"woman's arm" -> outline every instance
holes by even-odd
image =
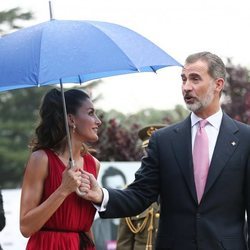
[[[28,162],[25,172],[23,182],[21,198],[20,217],[20,230],[24,237],[29,237],[40,229],[48,220],[63,202],[68,195],[77,189],[81,183],[80,178],[80,171],[74,171],[67,168],[63,173],[62,182],[60,186],[51,194],[49,198],[42,203],[40,203],[44,189],[44,182],[48,174],[48,158],[46,154],[43,150],[39,150],[32,153]]]

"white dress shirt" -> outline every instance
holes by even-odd
[[[208,122],[205,127],[206,132],[208,136],[209,142],[209,162],[211,162],[212,157],[217,139],[222,119],[223,114],[221,109],[219,109],[219,111],[214,114],[206,119]],[[198,122],[203,119],[199,117],[192,112],[191,115],[191,126],[192,144],[192,148],[193,150],[194,141],[198,126]],[[102,212],[106,210],[106,207],[109,199],[109,195],[108,191],[104,188],[102,188],[103,190],[103,200],[101,206],[98,206],[94,205],[98,212]]]

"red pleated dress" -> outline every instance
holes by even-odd
[[[74,192],[68,196],[57,210],[46,223],[40,231],[31,236],[27,244],[27,250],[92,250],[96,250],[93,244],[84,233],[89,231],[93,222],[96,210],[92,204],[92,203],[80,197]],[[59,186],[62,180],[62,174],[65,169],[65,166],[58,156],[52,150],[45,150],[48,157],[49,172],[44,184],[44,191],[41,203],[48,198]],[[84,154],[84,170],[93,174],[96,178],[96,165],[93,157],[89,154]]]

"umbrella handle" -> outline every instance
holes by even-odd
[[[76,191],[77,195],[82,197],[82,196],[86,195],[86,192],[81,192],[79,188],[77,188]],[[70,168],[74,168],[75,167],[75,163],[74,160],[70,159],[69,158],[69,162]]]

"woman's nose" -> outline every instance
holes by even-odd
[[[100,119],[99,120],[98,116],[96,116],[96,123],[98,126],[99,127],[102,123]]]

